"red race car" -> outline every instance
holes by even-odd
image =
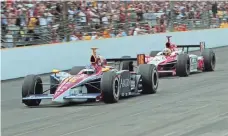
[[[182,77],[187,76],[191,75],[189,74],[195,72],[210,71],[214,71],[216,62],[216,57],[214,51],[210,49],[205,48],[205,43],[201,41],[199,45],[177,45],[173,44],[169,41],[171,36],[167,36],[168,41],[164,50],[162,51],[151,51],[151,52],[149,56],[143,55],[145,54],[140,54],[141,58],[139,62],[141,63],[139,64],[153,64],[157,66],[158,71],[159,75],[170,75],[177,76],[175,75]],[[189,48],[200,48],[200,51],[201,55],[189,54]],[[187,49],[186,51],[184,50]]]
[[[106,59],[96,53],[96,48],[92,48],[92,54],[90,58],[90,64],[84,67],[78,66],[73,67],[69,72],[70,73],[66,72],[57,70],[53,70],[53,72],[50,76],[50,83],[43,83],[41,77],[38,75],[29,75],[25,77],[24,82],[22,86],[22,101],[25,105],[30,106],[38,106],[41,102],[42,99],[47,99],[51,100],[51,102],[59,104],[65,104],[73,102],[89,102],[102,101],[105,103],[114,103],[118,102],[120,98],[125,98],[129,96],[135,96],[139,94],[151,94],[156,93],[158,86],[158,74],[155,65],[143,64],[138,66],[136,72],[129,70],[124,70],[128,64],[129,61],[137,61],[137,58],[114,58]],[[120,63],[123,64],[123,68],[116,68]],[[43,90],[45,85],[50,85],[50,88]],[[114,66],[108,65],[108,63],[116,64]],[[50,94],[45,93],[50,90]]]

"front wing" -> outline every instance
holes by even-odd
[[[100,93],[89,93],[87,94],[80,94],[72,96],[66,96],[62,98],[64,99],[95,99],[101,95]],[[22,100],[30,100],[45,99],[53,99],[53,96],[55,95],[51,94],[37,94],[35,95],[30,95],[26,97],[22,98]]]

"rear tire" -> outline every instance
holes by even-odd
[[[72,75],[77,75],[81,70],[85,68],[86,67],[80,66],[74,66],[70,71],[69,73]]]
[[[157,55],[160,51],[151,51],[150,54],[151,57],[153,57]]]
[[[118,78],[116,73],[112,71],[107,72],[103,73],[103,75],[101,79],[101,88],[103,95],[103,99],[104,103],[117,103],[119,99],[120,95],[120,85],[119,78]]]
[[[25,77],[24,82],[22,86],[22,98],[26,97],[30,95],[38,94],[42,94],[43,92],[43,90],[42,81],[40,77],[36,75],[29,75]],[[23,103],[28,106],[39,106],[39,105],[41,101],[41,99],[38,99],[34,100],[22,100]]]
[[[156,66],[151,64],[142,64],[140,65],[139,65],[137,74],[141,75],[142,77],[142,92],[140,93],[145,94],[153,94],[157,92],[157,90],[159,82],[159,78]]]
[[[216,63],[216,59],[215,54],[213,51],[214,50],[209,49],[205,49],[204,51],[203,49],[202,55],[204,59],[204,71],[214,71]]]
[[[190,60],[188,55],[186,54],[182,54],[178,55],[178,57],[176,67],[176,75],[182,77],[186,77],[190,75]]]

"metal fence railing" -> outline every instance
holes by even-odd
[[[35,24],[31,26],[30,24],[31,18],[26,20],[28,25],[24,26],[18,25],[10,25],[6,26],[2,25],[1,34],[1,38],[2,48],[7,48],[32,45],[47,44],[66,41],[79,40],[85,40],[105,38],[127,36],[133,36],[135,31],[139,34],[149,34],[165,32],[170,31],[186,31],[200,29],[216,28],[220,27],[221,23],[225,23],[221,19],[215,18],[211,18],[210,12],[203,14],[200,18],[196,19],[183,18],[179,19],[175,16],[171,16],[160,13],[146,13],[140,18],[135,14],[132,13],[118,13],[118,17],[121,14],[127,15],[129,14],[133,14],[128,16],[124,19],[119,18],[115,18],[115,14],[110,14],[105,16],[93,17],[88,20],[88,16],[66,16],[60,15],[55,17],[51,16],[52,19],[45,25]],[[48,16],[44,17],[36,18],[37,21],[42,18],[47,20]],[[89,37],[91,38],[84,38]]]

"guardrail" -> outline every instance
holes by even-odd
[[[67,70],[74,66],[79,65],[85,65],[89,64],[89,58],[91,54],[91,50],[90,48],[95,46],[99,48],[98,53],[107,58],[118,57],[122,56],[127,55],[134,57],[140,53],[148,53],[153,50],[160,50],[164,48],[166,40],[166,36],[168,35],[172,36],[172,42],[183,45],[184,44],[199,44],[199,42],[203,41],[206,43],[206,47],[210,48],[215,47],[228,45],[227,37],[228,33],[228,29],[211,29],[207,30],[182,32],[165,33],[159,34],[136,36],[130,37],[114,38],[99,40],[89,41],[85,41],[62,43],[53,45],[33,46],[28,47],[18,48],[5,49],[1,50],[2,58],[2,75],[1,80],[4,80],[16,78],[23,77],[29,74],[40,74],[49,73],[54,68],[62,70]]]

